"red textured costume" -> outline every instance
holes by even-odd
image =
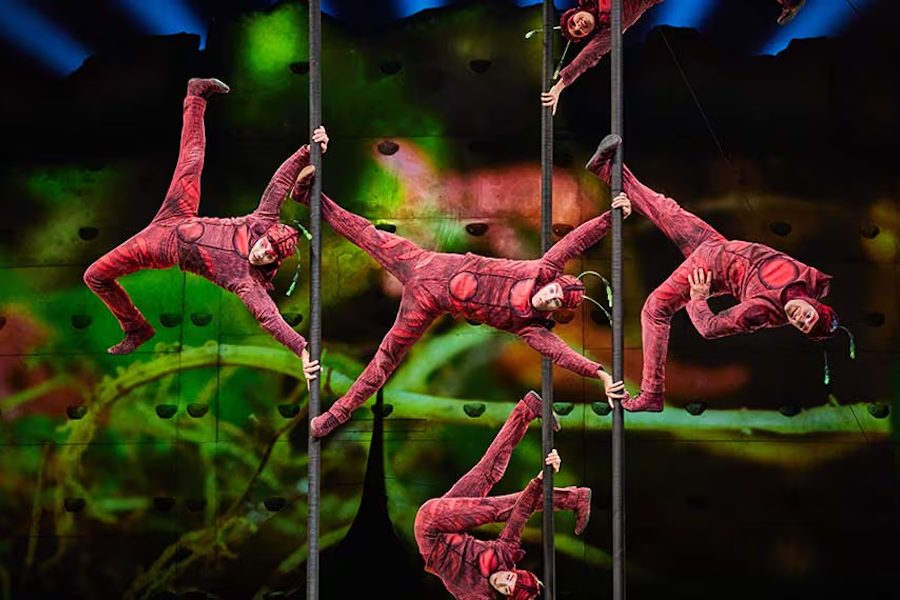
[[[592,37],[571,63],[561,70],[559,75],[562,82],[567,87],[589,69],[595,66],[611,49],[610,10],[610,0],[587,0],[579,3],[579,6],[564,12],[561,21],[561,30],[565,32],[568,18],[574,11],[585,10],[592,13],[596,19],[595,31]],[[622,21],[623,33],[631,26],[648,10],[664,0],[623,0]]]
[[[84,273],[84,281],[117,318],[125,334],[125,340],[109,349],[112,354],[128,354],[154,335],[154,330],[115,279],[145,269],[164,269],[177,265],[184,271],[196,274],[237,295],[266,330],[300,357],[307,341],[285,322],[268,292],[273,287],[271,282],[282,259],[295,251],[297,230],[278,223],[281,207],[300,170],[309,163],[309,147],[304,146],[282,164],[269,183],[256,210],[246,216],[233,218],[215,218],[199,217],[200,181],[205,149],[204,114],[209,94],[228,92],[228,87],[217,80],[195,80],[190,81],[184,104],[180,150],[175,173],[161,208],[147,227],[92,264]],[[249,261],[250,248],[263,236],[267,236],[277,256],[274,263],[255,267]]]
[[[814,306],[820,317],[809,337],[819,339],[833,335],[839,324],[836,312],[817,301],[829,293],[831,277],[789,256],[762,244],[727,239],[697,216],[683,209],[677,202],[643,185],[628,168],[623,166],[623,190],[636,210],[651,220],[681,251],[686,259],[671,276],[648,296],[641,313],[643,360],[641,395],[623,402],[623,407],[632,411],[662,411],[666,361],[671,319],[674,313],[685,307],[697,331],[706,339],[711,339],[789,325],[784,305],[791,299],[802,299]],[[712,312],[706,299],[691,299],[688,277],[698,267],[712,274],[710,296],[731,295],[740,302],[736,305],[716,314]],[[608,160],[588,162],[588,169],[610,184],[610,168]],[[609,145],[621,142],[609,136],[600,144],[605,157],[611,155]]]
[[[312,435],[322,437],[350,418],[351,413],[371,397],[386,381],[410,347],[419,339],[438,316],[447,313],[515,334],[536,350],[559,366],[586,377],[597,378],[601,365],[577,353],[549,329],[549,313],[538,311],[530,302],[535,293],[550,283],[559,282],[565,292],[564,307],[572,308],[582,301],[584,287],[574,276],[561,274],[566,262],[596,243],[606,235],[611,225],[609,212],[584,223],[557,242],[540,260],[514,260],[428,251],[401,237],[378,229],[367,220],[342,208],[324,194],[322,198],[322,217],[332,229],[365,251],[403,284],[401,304],[394,324],[381,343],[374,357],[344,396],[334,403],[330,409],[312,421]],[[309,184],[297,185],[298,201],[308,204]]]
[[[560,79],[566,88],[589,69],[596,65],[611,49],[610,13],[611,7],[611,0],[582,0],[579,5],[564,12],[561,19],[561,30],[566,38],[571,39],[566,29],[569,17],[580,9],[589,12],[596,18],[595,32],[592,37],[571,63],[560,71]],[[622,25],[624,32],[641,18],[645,12],[664,0],[623,0]],[[778,19],[779,24],[787,24],[803,6],[806,0],[777,0],[783,11]]]
[[[529,392],[516,406],[481,460],[444,495],[430,500],[420,507],[415,520],[415,537],[427,571],[439,577],[449,592],[458,600],[488,600],[502,597],[489,583],[489,576],[498,571],[515,571],[519,577],[512,598],[534,598],[538,590],[531,587],[536,578],[528,572],[515,569],[517,564],[525,555],[519,546],[521,535],[530,516],[542,508],[542,480],[535,477],[522,492],[492,497],[486,496],[504,474],[515,446],[523,439],[530,422],[541,415],[541,400],[535,392]],[[554,489],[554,510],[574,510],[576,515],[576,535],[583,531],[589,519],[591,491],[587,488],[568,487]],[[487,541],[477,539],[468,532],[487,523],[506,523],[497,540]]]

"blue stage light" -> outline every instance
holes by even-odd
[[[135,20],[137,25],[146,33],[158,35],[167,35],[181,33],[199,34],[201,38],[200,49],[205,48],[208,25],[180,0],[117,0],[117,4],[129,14]]]
[[[775,35],[771,37],[759,51],[758,54],[774,55],[785,49],[793,39],[824,37],[831,35],[837,35],[851,23],[859,18],[857,11],[863,12],[874,3],[873,0],[852,0],[852,4],[846,0],[809,0],[796,16],[792,22],[785,26],[778,28]]]
[[[394,18],[404,18],[428,9],[440,8],[452,4],[452,0],[394,0]]]
[[[66,32],[25,3],[14,0],[0,0],[0,35],[37,60],[55,74],[64,76],[78,69],[91,54],[88,50]]]
[[[649,21],[646,25],[647,30],[660,25],[689,28],[701,30],[707,18],[711,13],[716,3],[715,0],[667,0],[648,13]]]

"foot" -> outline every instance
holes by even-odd
[[[622,138],[615,134],[610,134],[602,139],[595,152],[584,167],[589,171],[599,176],[601,168],[613,157],[615,151],[622,144]]]
[[[308,206],[311,187],[314,179],[315,170],[315,166],[310,164],[306,166],[301,170],[291,191],[291,199],[297,202]]]
[[[646,392],[641,391],[637,396],[622,401],[622,406],[626,411],[633,412],[662,412],[664,407],[664,395],[660,393]]]
[[[327,436],[347,420],[341,421],[330,410],[312,419],[310,423],[310,433],[313,438],[322,438]]]
[[[201,97],[207,99],[214,94],[227,94],[230,90],[229,86],[220,80],[213,78],[206,79],[196,78],[189,79],[187,90],[188,95],[192,95]]]
[[[533,419],[543,417],[543,404],[542,399],[535,391],[530,390],[522,400],[531,410],[533,415]],[[561,425],[557,417],[551,410],[551,416],[553,421],[551,426],[555,432],[560,431]]]
[[[776,22],[780,25],[786,25],[792,21],[796,15],[805,4],[806,0],[786,0],[783,5],[783,10]]]
[[[574,512],[576,521],[575,530],[575,535],[581,535],[587,527],[590,518],[591,508],[592,490],[589,488],[577,488],[578,500]]]
[[[126,332],[124,340],[108,349],[108,353],[115,355],[123,355],[131,353],[155,335],[155,330],[148,322],[143,326],[135,330]]]

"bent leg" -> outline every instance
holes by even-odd
[[[198,212],[200,199],[200,182],[204,161],[206,139],[205,135],[204,114],[208,102],[203,98],[189,93],[185,98],[183,104],[183,125],[181,135],[179,154],[174,174],[162,205],[152,222],[196,216]]]
[[[479,462],[467,472],[442,498],[463,497],[484,497],[503,476],[515,447],[523,438],[531,422],[541,415],[540,398],[533,392],[529,392],[515,407]]]
[[[486,497],[443,497],[429,500],[419,510],[416,516],[415,527],[416,538],[424,540],[443,534],[465,532],[490,523],[506,523],[523,492],[517,492],[510,494]],[[587,524],[590,514],[591,489],[571,486],[564,488],[553,488],[553,503],[554,511],[574,511],[576,518],[576,533],[581,533]],[[534,504],[528,508],[531,514],[542,511],[543,505],[543,497],[539,496]]]
[[[643,369],[641,387],[642,393],[657,394],[662,395],[665,389],[665,367],[672,317],[674,313],[683,308],[689,299],[690,288],[687,278],[692,263],[686,260],[673,274],[650,294],[645,302],[641,312],[642,341],[643,349]]]
[[[129,354],[154,335],[154,329],[136,307],[126,292],[115,279],[148,268],[167,268],[173,266],[176,262],[170,257],[163,256],[159,237],[153,229],[148,228],[134,236],[93,263],[85,272],[83,278],[87,286],[102,300],[119,322],[126,337],[124,341],[109,349],[111,354]]]

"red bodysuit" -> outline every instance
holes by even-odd
[[[611,49],[611,34],[607,13],[606,17],[607,22],[603,24],[595,9],[594,12],[596,20],[596,30],[591,38],[569,65],[560,71],[560,78],[563,83],[567,87],[589,69],[595,66]],[[622,23],[623,33],[631,26],[648,10],[664,0],[623,0],[622,17]],[[593,2],[581,2],[582,6],[593,4]]]
[[[299,356],[306,346],[306,340],[286,323],[268,292],[280,261],[266,266],[254,266],[247,260],[250,249],[279,219],[281,206],[301,169],[309,163],[309,147],[304,146],[282,164],[269,183],[256,210],[246,216],[233,218],[197,217],[200,198],[200,180],[204,160],[205,142],[204,115],[207,99],[189,92],[184,101],[183,122],[180,150],[175,173],[161,208],[147,227],[93,263],[84,273],[84,281],[117,318],[126,336],[126,340],[110,349],[111,353],[122,354],[130,352],[153,335],[153,329],[115,279],[145,269],[164,269],[177,265],[183,270],[199,275],[238,296],[263,327],[277,340]]]
[[[386,381],[410,347],[422,336],[430,324],[441,314],[447,313],[515,334],[557,365],[586,377],[596,378],[601,365],[574,351],[549,329],[548,313],[539,311],[532,306],[531,299],[536,292],[561,276],[566,262],[606,236],[611,224],[609,212],[584,223],[557,242],[540,260],[514,260],[428,251],[401,237],[378,229],[367,220],[342,208],[324,194],[322,198],[322,217],[332,229],[365,251],[403,284],[401,303],[395,322],[379,346],[375,356],[344,396],[334,403],[328,411],[313,420],[313,436],[322,437],[349,419],[351,413],[371,397]],[[297,200],[308,204],[308,188]]]
[[[541,402],[537,394],[531,392],[518,403],[481,460],[444,495],[430,500],[420,507],[415,520],[415,537],[427,571],[439,577],[449,592],[458,600],[495,600],[501,596],[489,583],[490,575],[498,571],[512,571],[525,554],[519,547],[521,535],[530,516],[542,508],[542,480],[533,478],[522,492],[492,497],[487,496],[492,487],[501,479],[508,465],[513,449],[523,439],[530,422],[541,415]],[[590,508],[590,489],[569,487],[554,489],[554,510],[576,510],[578,534],[586,526]],[[506,523],[497,540],[486,541],[475,538],[468,532],[487,523]]]
[[[780,252],[764,245],[743,241],[729,241],[697,216],[685,210],[673,200],[646,187],[623,165],[623,190],[636,210],[651,220],[681,251],[686,259],[671,276],[648,296],[641,313],[643,355],[642,396],[655,396],[659,399],[653,409],[661,409],[665,378],[665,365],[672,315],[682,308],[686,309],[694,326],[704,338],[710,339],[789,325],[784,306],[788,300],[799,297],[819,300],[829,293],[831,277]],[[739,301],[737,305],[714,314],[705,299],[691,299],[688,276],[696,267],[711,272],[710,296],[730,295]],[[609,162],[600,167],[599,176],[609,184]],[[631,407],[625,400],[623,406],[632,410],[642,410],[639,396]]]
[[[576,9],[587,10],[596,16],[596,30],[591,38],[569,65],[560,71],[560,78],[563,83],[567,87],[589,69],[593,67],[607,54],[611,51],[611,33],[609,23],[609,0],[582,0]],[[623,33],[636,22],[645,12],[664,0],[623,0],[622,17],[622,27]],[[784,9],[782,19],[786,14],[795,12],[795,8],[802,3],[798,0],[776,0]],[[598,11],[597,3],[600,7]]]

